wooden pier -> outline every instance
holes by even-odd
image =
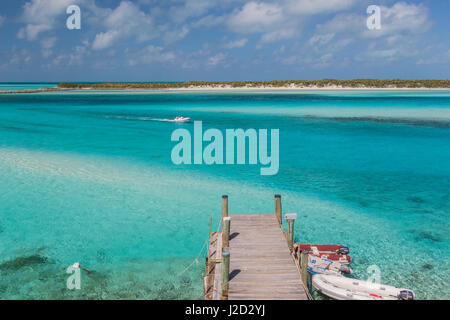
[[[275,199],[275,214],[228,214],[228,197],[223,195],[222,206],[222,232],[212,232],[211,226],[208,244],[209,250],[205,259],[204,290],[204,299],[211,300],[229,299],[234,300],[306,300],[310,298],[307,287],[306,279],[302,274],[302,264],[299,258],[291,253],[294,238],[293,229],[296,214],[285,214],[288,232],[284,232],[282,225],[281,197],[277,195]]]

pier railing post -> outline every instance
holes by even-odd
[[[222,247],[225,248],[229,247],[230,228],[231,217],[224,217],[222,223]]]
[[[212,232],[212,216],[210,216],[210,220],[209,231],[209,241],[211,240]]]
[[[309,252],[307,251],[302,251],[301,254],[301,276],[304,287],[308,292],[310,295],[311,288],[310,281],[310,277],[309,273],[307,269],[308,265],[308,260]]]
[[[292,251],[294,243],[294,223],[297,217],[297,214],[295,213],[287,213],[289,214],[285,214],[285,219],[287,223],[287,240],[289,248]]]
[[[277,218],[280,225],[282,224],[282,212],[281,199],[281,195],[277,195],[279,194],[275,195],[275,214]]]
[[[222,198],[222,218],[227,217],[228,217],[228,195],[223,195]]]
[[[222,287],[221,298],[224,300],[228,300],[229,280],[229,275],[230,259],[230,255],[229,251],[227,251],[222,253]]]

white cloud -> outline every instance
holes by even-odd
[[[384,50],[377,50],[371,51],[367,54],[370,56],[375,58],[392,59],[398,52],[398,50],[396,49],[388,49]]]
[[[323,14],[333,12],[335,12],[346,9],[350,7],[357,2],[354,0],[286,0],[285,6],[287,11],[293,14],[306,15]]]
[[[57,39],[56,37],[52,37],[44,39],[41,42],[42,54],[44,58],[47,58],[51,56],[53,52],[52,49],[56,43]]]
[[[345,11],[360,1],[354,0],[223,0],[219,2],[208,0],[169,0],[163,3],[156,0],[128,0],[100,2],[112,8],[97,7],[94,0],[26,0],[20,20],[23,24],[17,34],[19,38],[39,41],[42,57],[75,65],[86,63],[97,58],[119,62],[125,47],[136,48],[125,52],[126,63],[133,65],[176,62],[187,68],[196,68],[233,63],[233,55],[226,55],[227,50],[249,46],[249,40],[256,38],[256,49],[261,48],[268,43],[290,39],[292,40],[275,53],[278,62],[292,63],[314,67],[321,67],[338,63],[347,56],[350,61],[363,61],[392,60],[419,55],[421,34],[430,28],[428,10],[423,4],[412,4],[401,1],[381,1],[390,5],[381,6],[382,29],[369,31],[366,26],[365,5],[359,5],[356,10]],[[57,52],[55,44],[57,28],[65,29],[66,9],[69,4],[79,4],[82,10],[83,38],[91,40],[86,44],[73,46],[71,52]],[[198,31],[198,36],[211,35],[210,28],[229,33],[222,38],[222,34],[210,43],[216,43],[220,39],[226,39],[218,45],[225,53],[217,53],[217,48],[205,48],[192,52],[171,51],[163,47]],[[310,38],[297,41],[306,24],[313,22],[309,17],[324,14],[331,15],[329,20],[317,25]],[[431,55],[422,54],[419,63],[429,63]],[[150,46],[148,42],[156,38],[158,42]],[[6,17],[0,16],[0,27]],[[351,50],[342,51],[351,45]],[[110,59],[103,58],[110,53]],[[21,62],[25,62],[25,57],[21,57]]]
[[[299,53],[288,57],[280,59],[280,62],[286,65],[294,66],[298,66],[301,68],[308,66],[317,69],[325,68],[330,66],[332,64],[336,64],[333,62],[334,56],[332,53],[325,53],[321,55],[316,54],[312,55],[307,53]]]
[[[215,1],[207,0],[185,0],[185,3],[181,6],[172,6],[169,10],[169,15],[171,19],[177,23],[180,23],[191,17],[197,17],[201,16],[207,12],[208,10],[216,5]]]
[[[381,6],[381,30],[371,30],[365,29],[364,35],[368,37],[377,37],[395,34],[415,34],[422,33],[428,30],[431,24],[428,19],[428,9],[423,5],[408,4],[404,2],[399,2],[390,7]]]
[[[29,52],[26,49],[18,50],[14,47],[13,47],[10,54],[11,54],[6,64],[2,65],[2,67],[4,67],[8,65],[20,65],[25,63],[29,63],[31,61],[31,57]]]
[[[328,67],[331,63],[333,58],[333,54],[331,53],[327,53],[319,57],[318,61],[315,62],[313,66],[317,68],[321,68]]]
[[[216,66],[220,64],[224,63],[227,56],[226,55],[222,53],[219,53],[213,56],[208,59],[207,64],[209,66]]]
[[[320,24],[316,26],[317,31],[316,34],[332,33],[334,34],[342,32],[351,32],[359,35],[362,31],[366,30],[366,16],[358,15],[354,13],[343,13],[337,15],[330,20],[323,24]]]
[[[90,42],[84,41],[82,45],[80,45],[76,46],[74,51],[73,49],[71,53],[70,52],[68,64],[69,66],[76,65],[82,65],[84,61],[86,56],[90,55],[90,53],[89,49],[88,51],[89,43]]]
[[[361,50],[355,53],[355,61],[370,60],[382,60],[391,61],[413,56],[419,53],[420,39],[419,35],[428,29],[430,25],[428,18],[428,9],[422,5],[408,4],[404,2],[398,2],[389,7],[381,6],[381,30],[369,30],[366,25],[367,15],[351,13],[343,13],[337,15],[325,23],[317,25],[315,33],[309,40],[308,43],[317,53],[322,52],[330,52],[335,53],[356,40],[360,43]]]
[[[265,32],[270,30],[275,25],[282,23],[284,19],[282,8],[276,4],[264,3],[249,2],[242,7],[241,9],[236,11],[228,20],[228,25],[232,31],[240,33],[246,33]]]
[[[26,39],[30,41],[36,40],[40,33],[51,30],[54,26],[58,16],[64,17],[66,8],[71,4],[73,4],[80,1],[66,0],[32,0],[25,3],[23,7],[23,13],[21,19],[26,25],[26,26],[19,29],[17,36],[21,39]]]
[[[450,50],[444,51],[445,52],[434,50],[437,48],[433,48],[432,52],[433,51],[431,56],[426,58],[422,58],[417,61],[416,64],[421,65],[438,64],[440,65],[445,64],[449,64],[450,62]]]
[[[248,39],[245,38],[237,40],[228,42],[225,45],[224,43],[224,48],[228,49],[239,48],[243,47],[247,44],[248,40]]]
[[[225,23],[225,22],[227,18],[226,16],[215,16],[211,14],[201,18],[194,22],[192,24],[193,27],[211,27],[220,25]]]
[[[210,49],[208,44],[204,44],[201,49],[195,51],[190,53],[187,53],[183,54],[183,58],[182,62],[181,67],[187,69],[199,68],[203,63],[205,61],[207,61],[207,55],[208,57],[211,53]]]
[[[262,35],[261,40],[262,43],[267,43],[281,40],[293,38],[299,31],[294,28],[288,28],[284,29],[279,29],[274,31],[268,32]]]
[[[6,17],[1,15],[0,16],[0,27],[3,25],[6,19]]]
[[[24,27],[20,28],[16,36],[20,39],[26,39],[30,41],[36,40],[39,34],[42,32],[46,31],[51,30],[52,26],[45,24],[29,24]]]
[[[350,44],[354,42],[355,41],[351,38],[342,38],[332,43],[329,47],[331,51],[338,51],[346,47]]]
[[[300,33],[301,27],[307,17],[314,15],[336,12],[347,9],[357,2],[354,0],[279,0],[270,2],[258,2],[254,1],[246,3],[242,8],[233,11],[227,20],[227,25],[231,31],[242,34],[257,33],[262,33],[260,44],[270,42],[297,37]]]
[[[188,27],[186,25],[184,26],[180,29],[175,29],[171,30],[170,27],[172,26],[168,25],[166,25],[163,27],[158,29],[161,30],[161,38],[162,36],[164,42],[167,43],[171,43],[182,39],[188,35],[190,31]],[[162,32],[163,30],[167,30],[164,32]]]
[[[332,34],[347,32],[357,36],[375,37],[404,34],[415,34],[423,32],[429,28],[430,24],[428,20],[428,9],[422,5],[407,4],[404,2],[399,2],[390,7],[381,6],[381,30],[368,30],[366,24],[367,16],[350,13],[338,14],[326,23],[317,25],[316,30],[316,34]]]
[[[150,64],[156,62],[162,63],[166,63],[174,61],[176,57],[175,53],[169,51],[165,51],[164,48],[156,46],[150,45],[139,51],[138,52],[129,54],[128,63],[130,66],[134,66],[142,64]]]
[[[111,46],[120,40],[126,38],[133,37],[138,41],[143,42],[155,37],[155,28],[153,25],[151,17],[147,14],[140,10],[138,6],[129,1],[122,1],[118,7],[108,13],[104,22],[105,27],[109,30],[97,34],[93,42],[92,47],[95,50],[99,50],[107,48]]]
[[[227,25],[230,30],[237,33],[244,34],[261,33],[262,35],[257,48],[261,48],[262,44],[292,38],[299,34],[300,30],[299,20],[288,16],[284,11],[283,7],[278,3],[265,3],[249,2],[240,9],[234,11],[228,19]]]
[[[326,44],[332,40],[334,38],[335,34],[333,33],[328,33],[324,34],[317,34],[315,35],[308,41],[310,45],[318,45],[322,46]]]
[[[110,30],[106,32],[101,32],[96,35],[94,41],[91,47],[95,50],[99,50],[104,49],[111,46],[112,44],[120,38],[120,32],[116,30]]]
[[[366,17],[351,13],[343,13],[337,15],[325,23],[317,25],[314,35],[308,40],[308,44],[317,52],[335,52],[340,50],[345,47],[353,41],[352,38],[359,37],[361,36],[366,25],[365,21]]]

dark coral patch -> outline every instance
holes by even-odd
[[[419,197],[415,197],[416,196],[412,197],[408,197],[407,200],[415,203],[425,203],[425,200]]]
[[[442,242],[442,240],[440,237],[436,236],[431,233],[423,231],[420,231],[412,229],[413,230],[409,230],[410,233],[416,234],[415,239],[416,240],[420,241],[421,240],[427,240],[435,242]]]
[[[48,262],[48,258],[36,254],[34,255],[23,257],[18,257],[12,260],[7,261],[1,264],[0,265],[0,270],[5,271],[16,271],[24,267],[40,265],[44,264]]]
[[[433,269],[433,265],[429,264],[424,264],[422,267],[422,269],[429,270]]]

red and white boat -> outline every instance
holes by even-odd
[[[308,244],[304,244],[298,243],[294,245],[294,251],[298,253],[298,250],[303,251],[308,251],[308,253],[314,255],[323,259],[327,259],[338,262],[344,264],[348,264],[352,261],[350,256],[348,255],[349,251],[348,247],[341,245],[328,245]]]

